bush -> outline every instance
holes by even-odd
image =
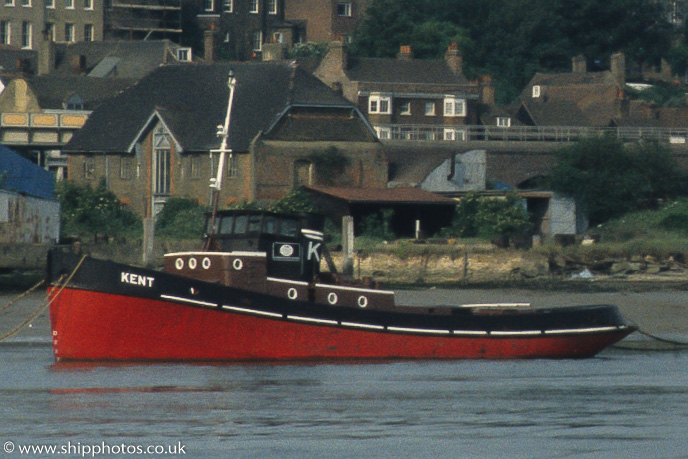
[[[186,198],[172,198],[167,201],[162,211],[157,215],[155,229],[158,235],[181,239],[188,238],[200,238],[203,234],[205,218],[206,208],[198,204],[197,200]]]
[[[61,206],[61,233],[67,235],[90,236],[96,237],[102,235],[109,237],[120,237],[134,233],[140,233],[142,227],[140,218],[124,205],[120,203],[119,199],[111,192],[107,190],[103,180],[95,189],[88,185],[82,185],[69,181],[61,181],[56,184],[56,194]]]
[[[360,229],[361,236],[376,239],[387,240],[391,240],[395,238],[395,235],[391,228],[391,220],[394,213],[392,209],[384,209],[379,212],[369,215],[361,222]]]
[[[526,234],[531,231],[533,226],[528,213],[521,201],[515,194],[509,194],[504,198],[479,197],[474,193],[470,193],[459,202],[455,210],[455,215],[450,227],[444,228],[439,235],[443,237],[474,237],[491,238],[499,236],[510,236]]]

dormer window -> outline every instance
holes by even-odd
[[[370,95],[369,100],[369,108],[368,112],[372,114],[391,114],[391,96],[374,95]]]
[[[176,50],[177,60],[183,62],[191,62],[192,60],[192,49],[188,47],[182,47],[184,48],[179,48]]]
[[[500,127],[510,127],[511,123],[511,121],[510,117],[497,117],[496,122],[497,126]]]
[[[541,94],[541,86],[539,85],[534,85],[532,89],[532,97],[535,98],[539,98]]]
[[[84,110],[84,102],[82,98],[77,94],[72,94],[64,103],[64,108],[67,110]]]

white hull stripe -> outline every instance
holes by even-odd
[[[460,335],[474,335],[483,336],[488,334],[488,332],[486,331],[479,331],[459,330],[453,330],[453,334]]]
[[[528,330],[526,331],[494,331],[490,332],[491,335],[496,336],[529,336],[540,335],[542,332],[538,330]]]
[[[501,308],[524,308],[531,307],[531,303],[475,303],[473,304],[464,304],[458,305],[458,307],[467,308],[486,308],[490,307]]]
[[[430,329],[413,328],[399,327],[391,327],[391,326],[386,329],[390,331],[403,332],[419,333],[436,334],[447,334],[451,333],[448,330]]]
[[[589,328],[571,329],[549,330],[545,331],[545,334],[559,334],[582,333],[589,333],[600,332],[613,331],[626,328],[625,326],[609,326],[605,327],[597,327]]]
[[[364,324],[360,323],[348,322],[342,322],[341,325],[343,326],[357,328],[375,330],[384,330],[384,326],[378,325]]]
[[[286,279],[267,277],[268,282],[269,281],[297,285],[307,286],[310,284],[307,282],[301,281],[297,281]]]
[[[244,313],[259,315],[269,317],[282,318],[282,314],[269,312],[246,308],[236,307],[227,305],[223,305],[222,308],[228,310]]]
[[[289,315],[288,314],[287,319],[298,321],[313,323],[321,324],[334,325],[338,325],[338,321],[330,320],[313,318],[298,316]]]
[[[217,304],[185,298],[168,295],[162,295],[159,297],[170,300],[183,302],[191,304],[214,308],[217,307]]]
[[[381,290],[367,289],[362,288],[341,286],[337,285],[325,284],[315,284],[315,286],[319,288],[323,288],[335,290],[343,290],[359,292],[370,293],[375,293],[386,294],[390,295],[394,294],[394,291]]]

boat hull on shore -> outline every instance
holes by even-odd
[[[365,359],[472,359],[573,358],[591,357],[634,331],[623,319],[614,305],[575,306],[562,308],[514,310],[479,307],[455,307],[439,306],[431,308],[399,307],[383,310],[319,304],[224,286],[172,274],[89,258],[76,270],[80,257],[69,254],[52,254],[47,268],[54,298],[50,310],[53,347],[56,360],[181,361],[255,361]],[[74,275],[63,290],[59,284],[60,277],[74,270]]]

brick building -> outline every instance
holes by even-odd
[[[224,123],[228,96],[227,76],[230,69],[236,73],[236,87],[229,131],[229,144],[232,154],[227,162],[222,187],[222,205],[240,201],[260,201],[282,198],[295,186],[325,183],[358,187],[386,187],[387,167],[382,148],[370,126],[357,108],[306,72],[287,62],[171,65],[160,68],[110,102],[99,107],[64,149],[69,155],[69,173],[72,180],[96,185],[101,179],[124,202],[140,215],[154,216],[171,196],[190,197],[207,204],[210,196],[209,179],[216,174],[217,156],[211,157],[208,152],[221,146],[216,127]]]

